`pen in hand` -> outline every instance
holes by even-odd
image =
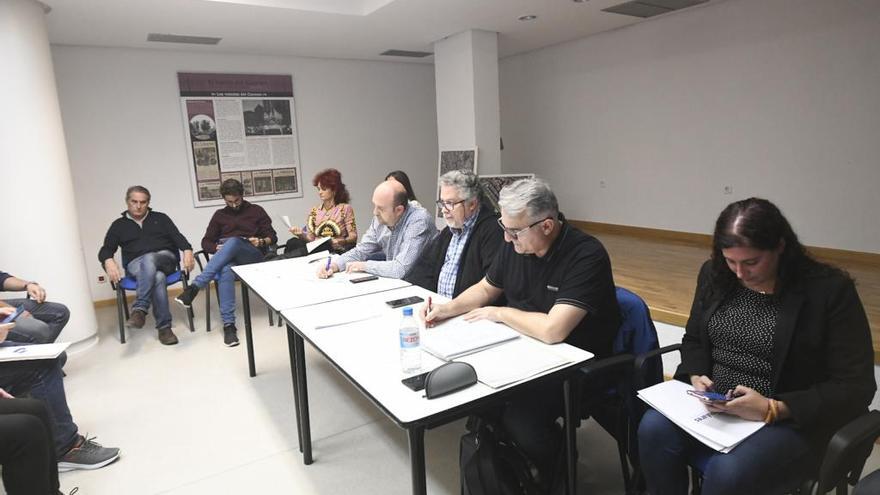
[[[432,300],[431,296],[428,297],[427,308],[427,312],[429,315],[432,310]],[[429,320],[428,321],[427,317],[425,321],[426,327],[433,327],[433,322]]]
[[[331,265],[331,261],[332,257],[330,256],[329,255],[326,262],[325,271],[329,272],[329,275],[332,275],[332,273],[330,270]]]

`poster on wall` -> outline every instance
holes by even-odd
[[[438,178],[448,172],[455,170],[467,170],[472,171],[475,175],[477,172],[477,148],[466,150],[444,150],[440,151],[438,170]],[[443,218],[443,213],[438,206],[436,209],[436,218]],[[439,184],[436,198],[440,197]]]
[[[220,192],[220,184],[225,180],[233,178],[242,182],[245,196],[250,202],[303,197],[298,141],[291,75],[188,73],[180,72],[178,77],[185,136],[189,147],[187,155],[194,207],[224,205]]]
[[[534,174],[511,174],[485,175],[479,176],[479,182],[485,198],[488,203],[492,205],[496,212],[500,213],[500,209],[498,202],[500,192],[503,187],[516,181],[523,179],[529,179],[534,178]]]

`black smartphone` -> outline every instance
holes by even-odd
[[[374,275],[368,275],[370,276],[366,276],[358,278],[350,279],[351,284],[352,283],[358,283],[376,280],[378,279],[378,276]]]
[[[386,304],[393,308],[397,308],[412,305],[424,301],[424,299],[418,296],[412,296],[408,297],[399,299],[386,301]]]
[[[403,384],[414,391],[419,391],[424,389],[427,376],[430,372],[426,372],[421,374],[409,377],[401,380]]]

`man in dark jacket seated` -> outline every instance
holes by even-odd
[[[136,299],[126,326],[133,328],[143,328],[149,307],[152,303],[159,341],[165,345],[175,345],[178,341],[171,328],[172,317],[168,303],[166,276],[177,271],[180,258],[179,251],[183,252],[183,267],[188,273],[194,266],[194,258],[191,246],[168,216],[149,208],[151,196],[149,190],[142,186],[137,185],[128,188],[126,195],[127,210],[111,224],[98,255],[104,269],[114,283],[118,283],[124,275],[114,260],[116,250],[121,247],[124,273],[137,280]]]
[[[476,174],[466,170],[453,170],[439,178],[440,198],[437,202],[447,225],[424,251],[419,261],[404,280],[452,299],[482,279],[503,243],[503,231],[497,227],[498,216],[490,206],[481,202],[481,189]]]

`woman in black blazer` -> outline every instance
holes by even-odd
[[[695,467],[703,476],[703,494],[785,493],[817,468],[829,437],[848,421],[866,412],[876,389],[873,370],[873,353],[868,321],[853,282],[843,271],[811,259],[779,209],[767,200],[752,198],[730,204],[720,215],[715,226],[712,256],[702,267],[681,350],[682,362],[674,377],[699,389],[727,393],[732,400],[707,404],[709,411],[769,423],[725,455],[708,448],[652,409],[646,413],[639,428],[640,458],[650,494],[687,494],[687,465]]]

